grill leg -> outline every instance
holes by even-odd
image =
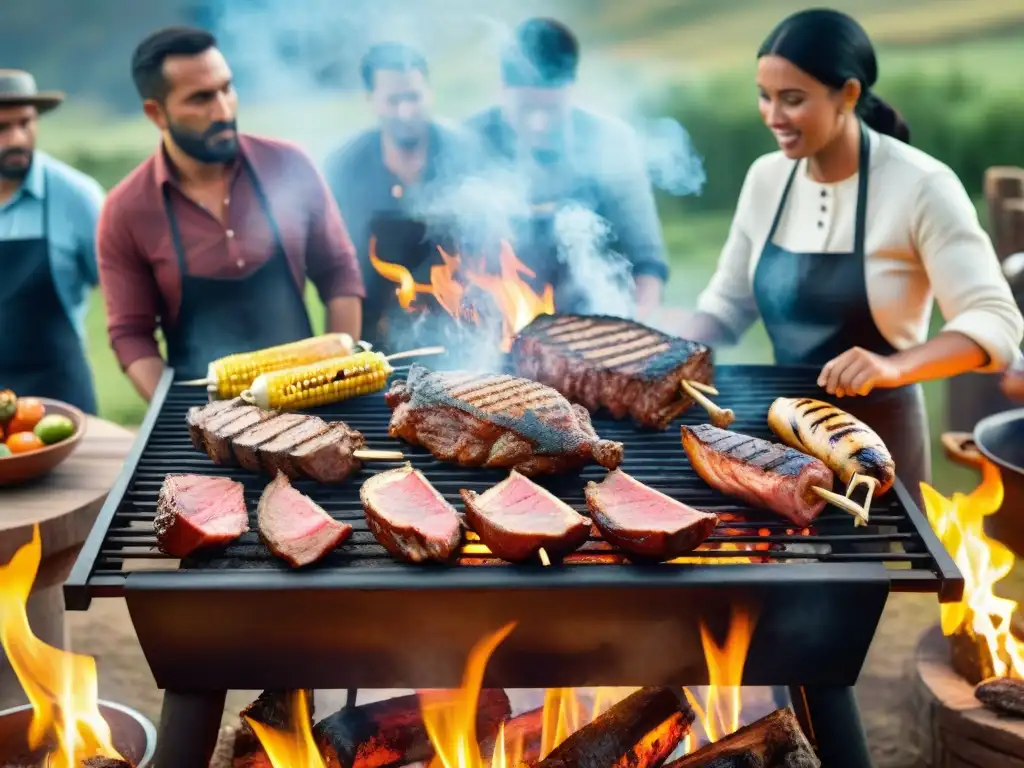
[[[216,746],[225,704],[226,691],[189,693],[166,689],[162,706],[154,764],[154,768],[207,768]]]
[[[794,711],[803,730],[815,746],[823,766],[830,768],[872,768],[866,737],[852,687],[801,687],[793,686],[790,691]]]

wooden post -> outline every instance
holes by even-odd
[[[1001,262],[1014,253],[1024,252],[1024,168],[998,166],[987,169],[984,184],[988,213],[988,226],[995,250]],[[971,432],[980,419],[992,414],[1018,407],[1019,403],[1012,403],[1000,390],[1000,376],[988,374],[964,374],[948,381],[947,416],[946,429]],[[1012,286],[1019,306],[1024,306],[1024,280],[1018,280],[1016,285]]]

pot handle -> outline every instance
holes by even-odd
[[[964,466],[972,468],[981,468],[985,462],[985,458],[978,449],[971,433],[967,432],[946,432],[941,435],[941,442],[946,456],[953,461]]]

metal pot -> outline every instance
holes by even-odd
[[[106,701],[99,701],[99,707],[101,714],[110,727],[115,748],[136,768],[148,768],[152,765],[156,744],[156,731],[152,723],[138,712],[122,705]],[[26,739],[32,716],[32,705],[25,705],[0,711],[0,765],[6,765],[9,761],[33,756],[28,750]],[[43,756],[35,755],[37,761]]]
[[[1024,409],[1014,409],[987,417],[978,422],[972,434],[949,432],[941,436],[946,455],[965,466],[980,467],[985,462],[992,462],[999,468],[1004,488],[1004,501],[999,511],[986,520],[989,535],[1006,545],[1019,557],[1024,557]]]

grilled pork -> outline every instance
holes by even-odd
[[[598,438],[585,408],[570,403],[555,390],[534,381],[506,375],[459,372],[432,372],[414,363],[406,381],[396,381],[386,396],[386,402],[394,410],[389,427],[389,435],[426,448],[438,459],[472,467],[514,469],[527,476],[562,472],[578,468],[591,459],[608,468],[615,468],[622,460],[623,444]]]
[[[467,517],[472,528],[495,556],[510,562],[519,562],[535,558],[542,547],[550,557],[560,557],[577,549],[587,541],[591,528],[591,520],[577,512],[545,489],[513,470],[508,478],[480,495],[471,490],[461,490]]]
[[[446,562],[456,554],[462,538],[462,527],[456,511],[419,471],[407,465],[373,475],[363,483],[360,490],[360,497],[369,527],[380,544],[397,558],[416,563],[428,560]]]
[[[895,479],[895,467],[893,459],[881,438],[870,427],[834,405],[812,398],[777,398],[769,409],[768,423],[773,432],[786,444],[819,459],[835,472],[844,484],[849,484],[854,474],[877,479],[879,485],[874,495],[882,495],[890,489]]]
[[[304,421],[305,417],[297,414],[279,414],[254,426],[235,436],[231,441],[234,457],[243,468],[253,472],[261,472],[261,465],[258,448],[289,429]]]
[[[769,509],[787,518],[800,527],[806,527],[820,514],[826,502],[813,491],[815,487],[831,490],[834,478],[831,470],[822,462],[792,448],[706,424],[693,427],[682,426],[682,443],[693,468],[706,483],[724,494],[738,498],[753,506]]]
[[[190,407],[186,415],[186,420],[192,442],[196,449],[201,451],[205,450],[205,446],[203,430],[205,422],[217,414],[242,406],[244,402],[239,397],[229,400],[214,401],[201,406]]]
[[[228,544],[249,530],[248,517],[242,484],[228,478],[193,475],[166,475],[158,496],[154,526],[159,549],[172,557],[183,558],[197,549]]]
[[[512,347],[512,358],[517,374],[552,387],[574,402],[582,404],[593,413],[603,406],[617,419],[631,417],[638,425],[663,429],[694,402],[679,386],[682,379],[710,384],[713,374],[711,350],[702,344],[670,336],[633,321],[613,317],[560,314],[538,316],[517,335]]]
[[[358,431],[341,422],[331,423],[327,431],[293,448],[288,455],[289,466],[299,475],[311,478],[321,483],[340,483],[361,468],[361,462],[354,456],[354,452],[365,447],[365,437]]]
[[[280,472],[264,490],[258,503],[257,516],[259,533],[270,551],[296,568],[314,563],[342,544],[352,534],[352,526],[335,520],[318,505],[291,485],[286,475]]]
[[[697,510],[645,485],[621,470],[611,471],[600,483],[589,482],[585,489],[586,502],[595,524],[608,542],[635,556],[661,561],[670,560],[696,548],[710,536],[719,521],[715,514]]]

